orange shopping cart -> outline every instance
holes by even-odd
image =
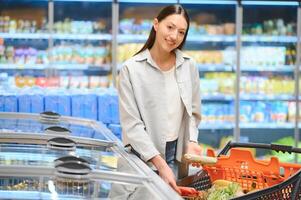
[[[217,157],[217,161],[215,164],[203,165],[202,169],[196,174],[184,178],[178,181],[178,185],[192,187],[200,191],[209,189],[214,181],[221,179],[238,183],[244,191],[250,191],[255,189],[256,191],[249,193],[239,197],[231,198],[235,200],[301,200],[301,164],[289,163],[283,163],[279,161],[277,157],[272,157],[268,160],[261,160],[255,159],[251,152],[248,148],[264,149],[273,150],[278,152],[297,153],[301,153],[301,148],[296,148],[289,146],[273,144],[249,143],[235,143],[230,141],[220,152]],[[211,157],[215,157],[213,150],[207,150],[207,156]]]

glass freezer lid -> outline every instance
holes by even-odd
[[[111,173],[99,170],[94,170],[85,176],[79,177],[73,175],[68,177],[63,174],[60,174],[58,169],[47,168],[35,169],[30,169],[27,167],[14,167],[7,169],[0,167],[0,194],[1,198],[26,199],[112,199],[118,198],[121,199],[126,199],[123,195],[125,194],[119,191],[126,190],[132,190],[137,189],[142,190],[150,195],[154,199],[162,199],[158,193],[156,192],[148,185],[150,181],[148,177],[118,173]]]
[[[57,119],[51,118],[44,119],[42,114],[12,113],[4,113],[0,112],[0,132],[10,132],[8,131],[17,132],[44,133],[47,133],[69,135],[78,137],[82,137],[95,138],[102,140],[113,141],[109,136],[110,134],[105,126],[101,122],[97,122],[90,120],[76,118],[70,117],[63,117],[59,116]],[[64,129],[68,129],[68,131],[61,131],[57,130],[57,132],[53,130],[49,131],[48,129],[51,127],[61,127]]]
[[[129,168],[128,173],[137,174],[139,172],[132,168],[128,161],[122,157],[119,153],[114,151],[110,149],[104,150],[77,148],[73,151],[66,151],[46,148],[48,147],[41,145],[15,144],[0,144],[0,165],[4,165],[8,166],[12,165],[27,166],[48,166],[53,167],[57,164],[61,162],[76,160],[86,163],[94,169],[99,169],[109,171],[117,171],[117,164],[122,163],[123,167]]]

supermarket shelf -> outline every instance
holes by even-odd
[[[111,34],[60,34],[56,33],[52,35],[53,40],[54,39],[65,40],[111,40],[112,38]]]
[[[236,5],[237,3],[237,1],[231,0],[221,0],[217,1],[207,0],[180,0],[179,3],[182,4],[206,4],[213,5],[211,4],[227,5]]]
[[[40,33],[0,33],[0,38],[7,39],[49,39],[51,36],[53,39],[66,40],[111,40],[112,38],[113,37],[109,34],[66,34],[62,34],[54,33],[56,34]]]
[[[272,95],[256,94],[241,94],[240,99],[243,100],[272,100],[287,101],[295,99],[293,95]]]
[[[272,100],[281,101],[292,101],[294,100],[294,96],[292,95],[273,95],[255,94],[240,94],[240,100],[245,101],[253,100],[262,101],[274,101]],[[202,96],[202,100],[213,101],[234,101],[234,96],[232,95],[218,94],[218,93],[216,94],[203,94]]]
[[[263,71],[274,72],[294,72],[294,65],[286,65],[278,66],[280,65],[272,66],[267,65],[255,66],[248,66],[244,65],[241,67],[241,71],[250,72],[259,72]],[[200,72],[213,71],[235,71],[236,66],[232,66],[221,64],[197,64],[197,66]]]
[[[42,70],[47,68],[47,65],[43,64],[0,64],[0,69],[7,70],[7,69],[9,70],[13,69],[14,70],[20,69],[21,70],[29,69]]]
[[[294,123],[281,122],[277,123],[261,123],[255,122],[253,123],[242,123],[240,124],[240,128],[257,129],[290,129],[294,128]]]
[[[279,65],[271,66],[266,65],[258,66],[248,66],[244,65],[241,67],[241,71],[250,71],[254,72],[259,71],[263,71],[280,72],[293,72],[294,70],[294,66],[292,65],[287,65],[277,66]]]
[[[171,3],[172,4],[176,4],[177,2],[177,0],[164,0],[166,1],[158,0],[147,1],[143,0],[118,0],[119,3],[162,3],[167,4]]]
[[[197,64],[197,66],[200,72],[213,71],[233,71],[233,67],[228,65],[218,64]]]
[[[187,42],[235,42],[236,40],[236,36],[234,35],[188,35],[187,38]]]
[[[83,0],[53,0],[56,2],[60,2],[58,1],[65,2],[69,2],[67,1],[72,2],[83,2],[83,1]],[[85,1],[88,2],[112,2],[112,0],[84,0]]]
[[[49,34],[45,33],[0,33],[0,38],[7,39],[49,39]]]
[[[227,122],[229,123],[217,122],[212,123],[214,122],[210,123],[200,123],[199,127],[197,128],[200,130],[210,130],[214,129],[212,130],[219,129],[233,129],[234,125],[234,124]]]
[[[242,4],[245,5],[262,5],[279,6],[298,6],[298,2],[296,1],[297,2],[289,1],[261,1],[257,0],[255,1],[245,0],[247,1],[242,1]]]
[[[242,37],[242,41],[245,42],[273,42],[290,43],[296,43],[297,41],[297,37],[295,36],[273,36],[255,35],[243,35]]]
[[[0,64],[0,69],[3,70],[27,70],[31,69],[36,70],[44,70],[48,68],[56,69],[61,70],[87,70],[91,72],[108,72],[112,69],[111,68],[109,64],[105,64],[101,66],[96,66],[84,64],[52,64],[50,65],[42,64]]]
[[[294,123],[283,122],[275,123],[269,123],[263,122],[265,123],[251,122],[247,123],[240,123],[240,128],[245,129],[293,129],[294,127]],[[198,128],[199,130],[203,130],[227,129],[233,129],[234,127],[234,123],[226,122],[213,122],[211,123],[200,123],[199,127]]]
[[[146,35],[129,34],[128,34],[119,34],[117,37],[118,42],[121,43],[144,43],[147,39],[148,36]]]
[[[203,100],[207,100],[222,101],[230,101],[234,100],[234,97],[232,95],[216,94],[205,94],[200,98]]]
[[[112,34],[62,34],[56,33],[52,34],[46,33],[0,33],[0,38],[9,39],[48,39],[51,37],[55,39],[59,39],[82,40],[112,40]],[[297,36],[256,36],[246,35],[242,37],[242,41],[247,42],[275,42],[290,43],[297,42]],[[236,42],[236,35],[188,35],[187,42]],[[145,42],[148,36],[147,35],[131,34],[119,34],[118,37],[119,42],[123,43],[132,42]]]
[[[235,42],[236,40],[236,36],[228,35],[188,35],[187,38],[187,42]],[[146,41],[148,36],[149,35],[130,34],[119,34],[118,37],[118,42],[123,43],[141,43]]]
[[[107,71],[110,70],[110,65],[106,64],[99,66],[90,65],[86,64],[53,64],[51,65],[54,69],[63,70],[81,70],[96,69],[103,70]]]

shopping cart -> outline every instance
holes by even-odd
[[[195,174],[184,178],[178,181],[177,185],[192,187],[198,190],[205,190],[210,188],[215,180],[221,179],[239,183],[239,184],[244,191],[249,191],[253,190],[253,192],[231,199],[240,200],[301,200],[301,164],[287,163],[280,163],[277,157],[273,157],[269,160],[258,160],[254,158],[250,150],[245,148],[267,149],[279,152],[297,153],[301,153],[301,148],[296,148],[289,146],[273,144],[245,143],[234,143],[230,141],[222,150],[217,157],[217,161],[215,164],[207,165],[203,165],[202,170]],[[214,155],[213,150],[207,151],[207,155],[213,157]],[[226,153],[230,150],[229,154]]]

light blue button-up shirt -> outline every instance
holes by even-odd
[[[122,137],[124,145],[130,144],[140,155],[142,160],[147,161],[153,157],[160,154],[165,159],[166,136],[162,132],[168,119],[167,114],[167,108],[164,91],[165,87],[164,75],[160,69],[153,60],[148,49],[131,58],[125,62],[120,72],[118,88],[119,94],[120,119],[123,133]],[[185,152],[188,141],[197,141],[198,137],[198,125],[201,119],[200,110],[200,88],[199,73],[197,68],[193,59],[185,55],[179,50],[175,50],[176,56],[176,78],[180,94],[185,110],[179,133],[176,159],[181,162],[183,153]]]

